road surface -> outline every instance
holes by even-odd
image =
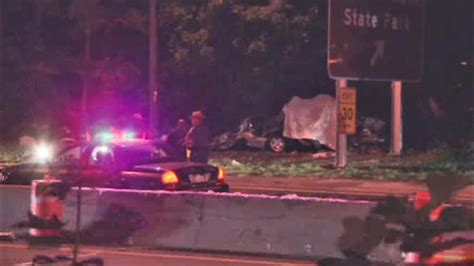
[[[264,194],[282,196],[280,195],[295,194],[300,196],[313,197],[324,197],[339,198],[361,200],[378,200],[390,195],[399,196],[413,196],[416,192],[429,190],[423,183],[409,182],[371,181],[366,180],[346,179],[325,179],[302,177],[228,177],[227,182],[229,183],[231,192],[238,192],[252,194]],[[474,185],[470,185],[456,193],[451,201],[453,203],[461,203],[467,206],[474,207]],[[0,185],[3,186],[21,188],[28,188],[30,185]]]
[[[229,177],[227,180],[230,186],[231,192],[238,192],[254,194],[268,194],[275,195],[296,194],[300,196],[317,197],[329,197],[370,200],[375,200],[383,198],[390,195],[399,196],[413,196],[416,192],[429,190],[423,183],[407,182],[373,181],[350,179],[323,179],[303,177]],[[466,204],[474,207],[474,185],[470,185],[461,190],[454,195],[452,202]]]
[[[105,265],[122,266],[140,265],[141,266],[158,266],[162,265],[177,266],[187,265],[200,266],[224,266],[228,265],[237,266],[269,266],[273,265],[292,266],[314,265],[316,264],[308,261],[265,258],[259,257],[237,256],[214,254],[179,252],[147,250],[142,250],[134,248],[122,249],[114,248],[83,247],[79,256],[79,260],[83,260],[95,257],[100,257],[104,259]],[[32,265],[32,258],[37,255],[45,255],[51,257],[55,257],[59,255],[71,257],[72,252],[70,246],[54,247],[30,247],[24,244],[8,243],[0,243],[0,266],[23,266]],[[71,265],[70,262],[62,261],[47,265]]]

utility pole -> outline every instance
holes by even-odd
[[[88,13],[86,12],[85,18],[84,24],[85,22],[84,29],[84,60],[82,73],[83,85],[81,99],[81,107],[82,127],[83,133],[86,134],[88,133],[87,127],[88,123],[87,118],[87,101],[89,93],[89,77],[90,73],[91,51],[91,37],[92,33],[91,24],[91,19]]]
[[[157,127],[157,100],[158,96],[157,75],[158,54],[157,49],[157,43],[158,39],[157,32],[157,18],[156,14],[157,10],[157,0],[149,0],[149,126],[153,133],[156,133]]]
[[[4,9],[2,0],[0,0],[0,92],[4,92],[5,90],[3,80],[3,15]],[[0,95],[0,128],[2,128],[2,124],[4,123],[4,100],[4,96]]]

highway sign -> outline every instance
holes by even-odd
[[[344,134],[355,134],[356,132],[356,88],[339,88],[338,107],[338,117],[339,133]]]
[[[329,0],[328,57],[328,71],[331,78],[336,79],[363,80],[373,80],[390,81],[394,80],[405,81],[416,81],[421,79],[423,62],[423,26],[424,0]]]

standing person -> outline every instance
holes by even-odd
[[[208,161],[209,147],[209,129],[205,122],[205,117],[202,111],[196,111],[192,113],[192,126],[185,138],[185,143],[187,150],[187,159],[192,162],[207,163]]]
[[[175,128],[174,127],[168,135],[167,141],[168,143],[172,148],[175,153],[176,156],[179,161],[186,161],[186,148],[184,144],[184,139],[189,129],[188,123],[183,119],[179,119]]]

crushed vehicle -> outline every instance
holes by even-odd
[[[322,148],[334,150],[336,146],[336,105],[334,97],[322,94],[310,99],[304,99],[295,97],[283,107],[282,113],[274,117],[256,116],[251,116],[244,119],[236,130],[224,132],[213,139],[210,146],[214,150],[226,150],[238,147],[248,147],[260,149],[267,149],[277,153],[292,149],[309,149],[312,151],[316,151]],[[349,137],[349,144],[355,149],[364,150],[367,146],[380,145],[385,143],[385,122],[377,118],[371,117],[367,117],[359,115],[357,135]]]
[[[378,118],[374,117],[365,116],[358,114],[357,125],[357,134],[355,135],[348,136],[349,148],[359,151],[364,152],[373,147],[381,147],[387,144],[386,139],[387,139],[386,134],[386,123],[382,120]]]
[[[252,116],[244,118],[237,129],[233,131],[227,131],[213,138],[210,144],[210,148],[214,150],[226,150],[239,147],[246,147],[260,149],[267,149],[279,154],[291,148],[301,148],[318,149],[320,146],[318,142],[306,139],[290,139],[283,136],[283,114],[274,117],[256,116]]]

